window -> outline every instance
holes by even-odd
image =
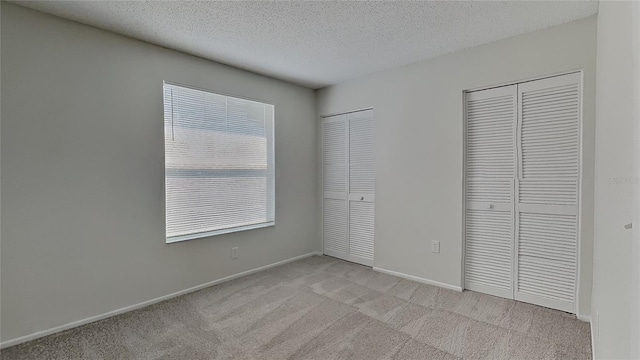
[[[171,84],[164,82],[165,175],[166,226],[166,242],[173,242],[274,225],[274,105],[238,98]]]

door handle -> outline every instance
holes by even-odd
[[[494,207],[494,205],[492,204],[488,204],[487,206],[486,204],[486,209],[493,209]]]

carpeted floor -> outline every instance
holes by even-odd
[[[327,257],[315,256],[235,280],[128,313],[2,350],[1,359],[317,359],[451,359],[458,358],[531,359],[587,359],[591,357],[589,325],[568,314],[536,306],[468,291],[462,293],[413,282],[373,271],[369,268]]]

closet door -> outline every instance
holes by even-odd
[[[372,266],[374,257],[374,208],[375,177],[374,170],[374,126],[373,109],[323,118],[323,224],[324,254],[370,266]]]
[[[466,115],[466,158],[465,255],[465,288],[507,298],[513,298],[513,282],[514,194],[514,179],[516,175],[516,131],[517,109],[517,85],[466,93],[465,109]]]
[[[516,209],[516,266],[515,270],[516,284],[515,299],[570,312],[575,312],[575,288],[577,273],[578,213],[578,197],[580,162],[579,140],[581,109],[581,75],[576,73],[519,84],[518,89],[519,118],[518,125],[518,140],[520,149]]]
[[[349,134],[349,248],[350,260],[366,265],[372,266],[374,255],[374,199],[375,185],[374,162],[374,125],[373,110],[366,110],[348,114]]]
[[[323,143],[323,226],[324,254],[343,259],[348,259],[349,250],[348,199],[348,126],[346,114],[323,118]]]

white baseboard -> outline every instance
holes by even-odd
[[[582,321],[591,323],[591,316],[579,314],[576,314],[576,317],[577,319]]]
[[[193,287],[176,292],[139,303],[80,320],[72,322],[45,330],[40,331],[27,335],[5,341],[0,343],[0,349],[5,348],[36,339],[80,326],[117,315],[152,305],[156,303],[193,292],[228,281],[268,269],[291,262],[316,255],[322,255],[322,252],[312,252],[256,268],[232,275]]]
[[[373,270],[376,271],[399,277],[418,282],[426,284],[444,288],[460,292],[462,292],[463,289],[459,286],[443,283],[415,276],[376,267],[373,267]]]

